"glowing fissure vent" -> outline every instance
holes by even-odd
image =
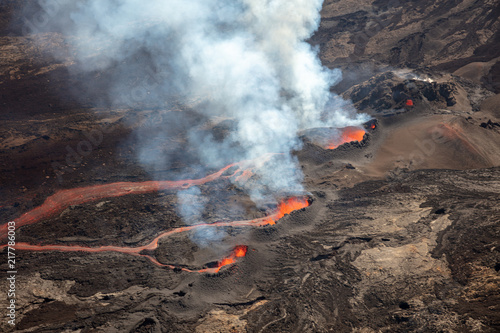
[[[338,138],[332,140],[329,144],[327,148],[328,149],[334,149],[345,143],[356,141],[362,141],[366,132],[362,127],[358,127],[350,126],[342,129],[340,134]],[[375,126],[374,123],[373,126]]]

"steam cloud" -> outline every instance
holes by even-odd
[[[233,119],[235,124],[230,134],[223,140],[215,140],[211,134],[199,130],[199,125],[180,112],[154,129],[150,128],[137,134],[142,148],[137,155],[144,164],[168,169],[175,159],[151,147],[168,139],[171,133],[183,127],[188,133],[190,149],[196,150],[201,162],[209,168],[218,167],[229,161],[253,159],[270,152],[283,154],[276,157],[270,167],[256,170],[266,188],[247,188],[254,201],[258,202],[273,193],[301,191],[302,175],[291,152],[300,148],[297,131],[314,127],[340,127],[359,124],[367,119],[354,113],[349,103],[330,92],[329,88],[341,79],[341,72],[323,67],[317,56],[317,50],[304,41],[318,28],[323,0],[101,0],[73,1],[57,0],[58,12],[47,26],[64,34],[76,58],[79,70],[89,72],[109,70],[113,75],[106,90],[113,105],[133,104],[146,98],[152,106],[165,109],[166,102],[173,96],[181,97],[186,101],[202,97],[204,102],[196,106],[196,112],[208,118],[218,117]],[[182,198],[186,193],[181,193],[179,202],[184,203],[179,210],[188,222],[199,211],[199,199],[194,206]],[[143,90],[133,89],[128,85],[133,75],[141,77],[139,85]]]

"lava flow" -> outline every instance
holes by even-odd
[[[158,266],[190,272],[209,273],[217,273],[223,267],[235,262],[237,257],[243,257],[246,255],[247,247],[242,245],[234,248],[232,254],[218,262],[216,267],[211,267],[198,270],[193,270],[183,267],[167,264],[163,264],[153,257],[142,252],[145,250],[153,251],[158,247],[158,243],[160,239],[175,234],[205,227],[215,227],[256,226],[273,225],[278,220],[284,216],[296,210],[304,208],[310,205],[309,199],[305,198],[293,197],[282,201],[278,206],[275,212],[268,216],[252,220],[232,221],[222,221],[209,224],[207,223],[178,228],[163,232],[154,239],[148,244],[138,247],[130,247],[110,246],[90,247],[75,245],[34,245],[27,243],[20,242],[16,243],[16,250],[47,251],[77,252],[79,251],[96,253],[97,252],[116,252],[145,257]],[[6,247],[8,245],[1,245],[0,250]]]
[[[267,154],[258,159],[239,162],[231,164],[214,173],[202,178],[172,181],[120,182],[65,190],[61,190],[46,199],[43,204],[25,213],[15,220],[17,228],[26,225],[32,224],[61,212],[70,206],[86,203],[110,197],[117,197],[132,194],[141,194],[164,190],[177,190],[186,189],[192,186],[196,186],[211,182],[219,178],[233,178],[234,180],[242,182],[248,180],[253,174],[250,170],[255,168],[268,161],[274,154]],[[0,227],[0,240],[6,239],[7,235],[7,223]]]
[[[348,126],[339,130],[341,135],[329,141],[327,149],[334,149],[343,144],[354,141],[362,141],[366,131],[361,127]],[[371,128],[374,129],[374,127]]]

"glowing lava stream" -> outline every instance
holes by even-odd
[[[348,142],[357,141],[362,141],[365,134],[366,130],[361,127],[349,126],[338,130],[341,132],[340,137],[329,142],[327,149],[334,149],[343,144]],[[375,125],[372,125],[371,129],[375,129]]]
[[[61,190],[46,199],[43,204],[25,213],[15,220],[17,228],[31,224],[54,215],[72,205],[76,205],[111,197],[117,197],[130,194],[140,194],[166,190],[177,190],[186,189],[192,186],[202,185],[220,178],[228,179],[234,177],[236,181],[247,181],[252,175],[252,169],[260,166],[269,160],[275,154],[269,153],[257,159],[233,163],[203,178],[171,181],[120,182],[65,190]],[[89,247],[73,245],[36,245],[20,242],[16,243],[15,248],[19,250],[44,251],[59,251],[72,252],[76,251],[93,252],[104,252],[111,251],[145,257],[158,266],[190,272],[195,271],[182,267],[160,263],[156,258],[140,252],[147,250],[153,250],[157,248],[159,239],[178,233],[188,231],[202,227],[255,226],[271,225],[284,216],[296,210],[309,206],[308,200],[304,198],[291,198],[280,203],[276,212],[269,216],[252,220],[225,222],[217,222],[210,224],[201,224],[178,228],[163,232],[147,245],[136,247],[102,246],[98,247]],[[363,128],[350,126],[340,129],[341,133],[340,137],[329,144],[328,149],[334,149],[343,143],[362,140],[366,132]],[[247,249],[243,244],[234,248],[232,254],[217,263],[216,267],[205,268],[195,272],[216,273],[224,266],[234,263],[236,258],[245,256]],[[8,223],[0,226],[0,240],[6,240]],[[228,175],[222,175],[233,167],[237,168]],[[8,245],[0,245],[1,250]],[[376,125],[372,125],[373,130]]]
[[[74,252],[78,251],[91,252],[119,252],[148,258],[153,263],[161,267],[165,267],[173,269],[178,269],[188,272],[211,273],[216,273],[224,266],[234,263],[237,257],[243,257],[246,255],[247,247],[243,245],[238,246],[234,248],[232,254],[218,262],[216,267],[206,268],[199,270],[192,270],[182,267],[167,264],[163,264],[153,257],[146,254],[140,254],[145,250],[154,250],[158,247],[158,243],[160,239],[171,235],[196,229],[201,227],[254,226],[261,226],[270,224],[274,224],[285,215],[302,208],[308,207],[310,203],[306,198],[300,198],[294,197],[282,201],[278,206],[276,212],[269,216],[257,219],[249,220],[222,222],[217,222],[210,224],[200,224],[178,228],[164,232],[159,235],[151,242],[143,246],[137,247],[104,246],[96,247],[89,247],[73,245],[34,245],[22,242],[16,243],[15,250],[46,251],[53,251]],[[0,250],[6,247],[8,245],[1,245]]]
[[[227,178],[235,177],[235,181],[248,180],[252,175],[251,169],[263,164],[269,160],[276,153],[269,153],[257,159],[233,163],[227,166],[214,173],[202,178],[172,181],[119,182],[58,191],[54,194],[46,199],[43,204],[25,213],[15,220],[17,228],[31,224],[54,215],[72,205],[76,205],[111,197],[116,197],[131,194],[140,194],[170,189],[175,190],[186,189],[192,186],[201,185],[215,180],[221,177],[225,172],[233,167],[238,167],[231,175],[222,177]],[[339,129],[341,133],[339,137],[328,144],[327,149],[334,149],[344,143],[355,141],[362,141],[366,131],[361,127],[348,126],[344,128]],[[7,236],[7,223],[0,226],[0,240],[5,240]],[[371,128],[375,129],[374,123]]]
[[[258,167],[268,161],[275,154],[269,153],[255,160],[250,160],[234,163],[227,166],[214,173],[200,179],[169,181],[121,182],[108,184],[91,186],[65,190],[60,190],[45,200],[43,204],[25,213],[15,220],[16,224],[16,228],[26,225],[32,224],[43,219],[50,217],[62,211],[72,205],[76,205],[94,201],[110,197],[117,197],[130,194],[140,194],[154,192],[167,189],[176,190],[186,189],[192,186],[201,185],[215,180],[221,177],[225,172],[233,167],[238,167],[233,173],[227,176],[223,176],[224,179],[235,177],[235,181],[244,181],[249,179],[252,175],[251,169]],[[0,228],[0,240],[5,240],[7,236],[7,224],[3,224]]]

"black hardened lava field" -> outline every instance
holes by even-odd
[[[4,0],[0,2],[0,280],[1,332],[193,332],[200,333],[349,332],[499,332],[500,324],[500,1],[434,1],[232,0],[210,1],[60,0],[48,1]]]

